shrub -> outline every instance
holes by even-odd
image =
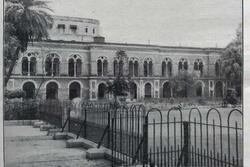
[[[36,119],[37,117],[37,108],[38,106],[36,102],[34,101],[20,101],[22,102],[14,101],[6,101],[4,107],[4,119],[7,120],[23,120]]]
[[[22,90],[17,90],[9,91],[11,90],[6,90],[5,93],[5,97],[9,99],[17,98],[21,98],[25,97],[25,92]]]

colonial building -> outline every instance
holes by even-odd
[[[131,86],[130,99],[159,98],[168,98],[173,96],[173,91],[170,85],[170,79],[181,71],[186,71],[196,75],[194,87],[189,90],[189,96],[206,97],[223,97],[226,84],[220,75],[220,57],[223,50],[222,48],[175,47],[152,45],[112,43],[105,42],[104,37],[99,36],[99,21],[92,19],[54,16],[54,25],[49,29],[50,39],[40,42],[36,42],[30,43],[26,52],[20,54],[20,58],[13,72],[13,74],[8,84],[8,89],[21,89],[25,91],[27,98],[34,98],[36,90],[39,90],[38,95],[44,99],[70,99],[77,97],[94,100],[98,99],[105,98],[106,81],[114,79],[117,72],[115,67],[120,64],[116,59],[116,52],[120,50],[125,51],[128,57],[128,70],[133,82]]]

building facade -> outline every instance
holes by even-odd
[[[220,72],[221,64],[220,58],[223,51],[223,48],[205,48],[183,47],[176,47],[149,45],[133,44],[111,43],[105,42],[103,37],[99,34],[100,29],[98,20],[67,17],[54,16],[54,25],[49,29],[50,39],[39,42],[32,42],[25,53],[20,53],[20,57],[18,62],[13,71],[13,74],[8,84],[7,88],[11,90],[20,89],[26,91],[26,98],[34,98],[37,89],[38,91],[38,96],[43,99],[71,99],[78,97],[85,99],[97,100],[98,99],[107,98],[105,91],[107,81],[114,79],[117,72],[115,67],[120,64],[116,59],[116,52],[122,50],[127,54],[128,60],[128,72],[133,82],[130,87],[131,87],[129,99],[136,100],[147,98],[168,98],[172,97],[174,93],[170,85],[170,81],[172,77],[177,75],[181,71],[186,71],[196,76],[193,88],[189,90],[188,96],[205,97],[223,97],[226,83],[221,76]]]

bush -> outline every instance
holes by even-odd
[[[21,102],[15,101],[6,101],[4,107],[4,119],[7,120],[25,120],[36,119],[37,117],[38,112],[37,107],[38,109],[38,104],[34,101],[25,101]]]
[[[199,105],[206,105],[206,102],[204,98],[199,98],[197,101]]]
[[[5,92],[5,97],[9,99],[17,98],[21,98],[25,97],[26,94],[25,93],[23,90],[15,90],[11,91],[7,90]]]

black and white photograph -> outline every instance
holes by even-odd
[[[244,29],[243,0],[76,0],[3,0],[3,51],[2,55],[3,73],[1,77],[3,94],[3,163],[5,167],[173,167],[243,167],[245,159],[244,149],[247,139],[243,139],[245,131],[244,121],[249,121],[243,115],[247,108],[243,107],[244,91],[250,92],[250,87],[243,88],[243,81],[246,76],[243,66],[248,68],[244,61]]]

